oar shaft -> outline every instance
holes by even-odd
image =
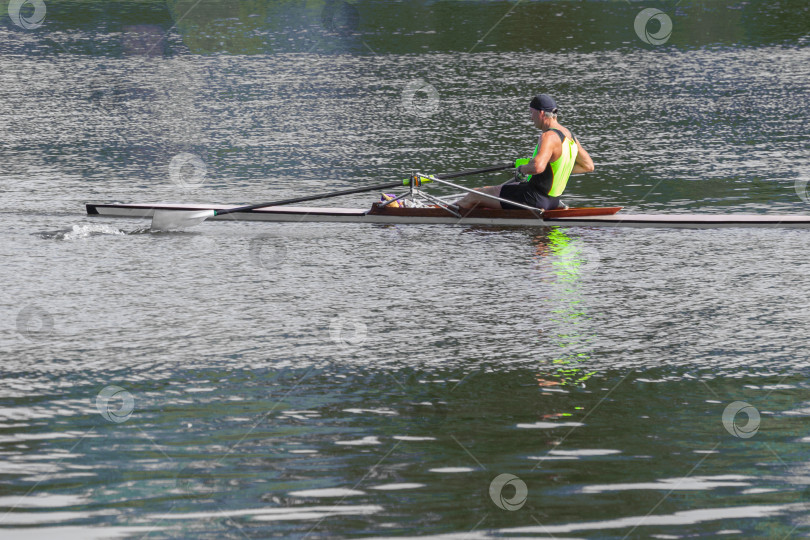
[[[316,195],[288,199],[251,205],[233,208],[229,209],[217,210],[215,214],[220,215],[237,212],[245,212],[266,207],[284,205],[335,197],[377,190],[391,189],[405,185],[408,185],[408,181],[400,181],[398,182],[382,184],[332,192]],[[437,175],[434,178],[443,179],[448,179],[477,174],[496,171],[514,167],[514,164],[507,164],[495,165],[484,168],[467,170],[454,173],[448,173]]]
[[[435,175],[435,178],[444,179],[449,179],[483,173],[497,171],[512,168],[514,168],[514,164],[510,163],[509,164],[495,165],[486,168],[466,170],[454,173],[450,173]]]
[[[378,190],[389,189],[402,186],[404,182],[400,182],[381,184],[348,190],[337,191],[323,194],[294,198],[240,207],[215,211],[219,215],[237,212],[243,212],[265,207],[299,203],[308,201],[359,193]]]

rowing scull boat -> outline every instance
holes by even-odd
[[[542,210],[449,182],[447,179],[513,168],[511,164],[501,164],[488,167],[438,175],[427,175],[415,172],[404,181],[244,206],[180,204],[86,204],[88,215],[140,218],[152,218],[152,230],[164,231],[180,229],[200,223],[208,219],[221,220],[284,222],[344,222],[390,224],[437,224],[547,227],[552,226],[619,226],[697,228],[742,227],[769,227],[810,228],[810,216],[796,215],[741,214],[723,215],[699,214],[618,214],[622,207],[574,208]],[[374,203],[370,209],[285,206],[303,202],[395,187],[406,186],[408,191],[396,197],[384,196],[385,201]],[[433,196],[420,189],[423,183],[436,183],[509,203],[520,208],[507,210],[482,208],[463,209],[441,197]]]
[[[476,209],[461,213],[460,217],[454,216],[442,208],[394,208],[376,203],[369,209],[274,206],[243,212],[215,216],[209,219],[223,221],[305,222],[348,222],[352,223],[481,225],[542,227],[553,226],[592,226],[601,227],[612,226],[698,228],[750,227],[810,228],[810,215],[738,214],[619,214],[620,207],[594,208],[575,208],[545,211],[540,217],[528,210],[506,210]],[[167,204],[86,204],[87,215],[135,218],[151,218],[156,210],[184,212],[213,210],[218,211],[236,207],[230,205]]]

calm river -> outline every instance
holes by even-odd
[[[145,220],[86,217],[86,201],[252,203],[394,181],[415,170],[439,174],[530,156],[536,140],[527,105],[538,91],[556,97],[563,125],[571,128],[594,158],[596,172],[572,178],[563,199],[570,205],[617,205],[629,213],[810,213],[810,48],[810,9],[805,1],[610,2],[144,1],[0,1],[0,316],[0,538],[335,538],[339,537],[784,538],[810,535],[810,305],[810,231],[777,229],[518,228],[209,222],[179,233],[152,233]],[[380,194],[369,193],[313,204],[365,208]],[[468,188],[507,180],[508,172],[460,179]]]

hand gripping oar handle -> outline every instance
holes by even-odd
[[[333,192],[322,194],[282,200],[215,211],[215,215],[220,215],[237,212],[246,212],[265,207],[299,203],[308,201],[341,196],[371,191],[391,189],[402,186],[406,186],[410,184],[410,178],[402,181]],[[443,179],[449,179],[464,176],[502,170],[515,167],[511,163],[509,164],[502,164],[479,169],[472,169],[458,172],[435,175],[436,178]]]

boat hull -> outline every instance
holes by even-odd
[[[524,210],[474,210],[457,217],[444,210],[436,208],[374,208],[370,210],[356,209],[277,206],[245,212],[227,214],[210,218],[216,221],[314,222],[340,222],[363,223],[479,225],[543,227],[554,226],[581,226],[604,227],[627,226],[636,227],[699,228],[755,227],[810,228],[810,216],[798,215],[739,214],[723,215],[675,214],[618,214],[618,206],[604,209],[570,209],[569,214],[558,217],[551,215],[561,211],[552,211],[541,219]],[[137,218],[151,218],[156,209],[189,211],[218,210],[236,207],[230,205],[168,204],[86,204],[88,215]],[[605,215],[591,215],[593,210],[611,212]]]

